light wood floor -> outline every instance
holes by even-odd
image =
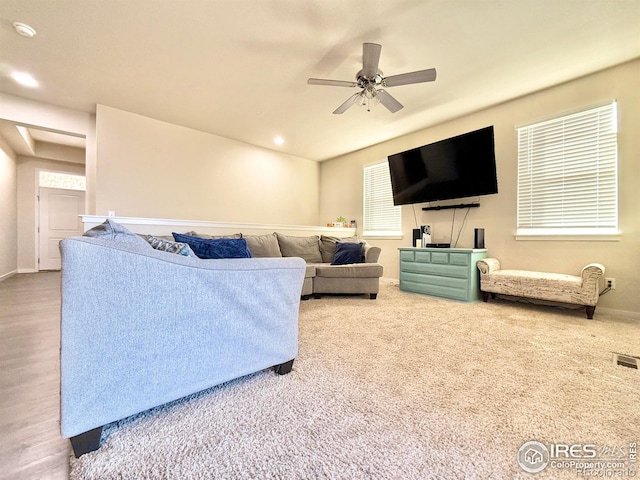
[[[31,274],[19,274],[0,282],[0,480],[68,479],[69,441],[60,437],[60,396],[59,352],[60,344],[60,272],[43,272]]]

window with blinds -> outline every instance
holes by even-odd
[[[607,105],[517,128],[518,149],[517,235],[561,235],[616,234],[618,229],[617,170],[617,108],[615,102]]]
[[[374,165],[364,167],[364,181],[363,190],[364,194],[363,207],[363,236],[397,236],[402,235],[401,214],[401,207],[393,205],[393,199],[388,162],[385,161]]]

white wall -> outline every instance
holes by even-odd
[[[362,166],[385,160],[388,155],[494,124],[499,190],[499,194],[480,197],[481,206],[470,211],[460,237],[458,247],[473,247],[473,227],[485,227],[488,254],[499,259],[505,267],[578,274],[583,266],[591,262],[600,262],[606,266],[606,276],[617,278],[617,289],[600,298],[600,307],[640,313],[640,296],[636,295],[640,287],[640,190],[638,180],[640,176],[640,96],[637,91],[640,78],[640,59],[632,62],[496,106],[450,122],[389,141],[321,164],[320,218],[331,218],[338,213],[362,222]],[[519,241],[514,238],[516,223],[517,126],[613,99],[618,100],[619,118],[619,224],[622,235],[619,242],[587,241]],[[411,245],[413,228],[421,224],[432,224],[435,242],[449,242],[453,210],[422,212],[422,204],[415,206],[417,223],[411,206],[402,206],[404,239],[400,240],[370,240],[372,244],[382,247],[381,261],[385,270],[384,277],[399,278],[398,247]],[[454,232],[454,242],[465,210],[458,210]]]
[[[104,106],[98,105],[96,117],[96,133],[97,157],[95,178],[96,208],[94,214],[104,215],[114,210],[118,216],[167,218],[232,222],[318,225],[319,200],[318,195],[319,167],[316,162],[253,146],[236,141]]]
[[[18,253],[17,248],[17,162],[16,155],[0,136],[0,247],[0,279],[17,272],[18,265],[17,260]]]

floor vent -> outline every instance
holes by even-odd
[[[640,358],[628,355],[614,353],[613,356],[614,363],[617,365],[627,367],[627,368],[638,369],[638,365]]]

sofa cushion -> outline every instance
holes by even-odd
[[[176,242],[157,237],[151,235],[147,235],[146,240],[154,249],[167,252],[181,255],[186,256],[194,257],[196,256],[191,249],[188,244],[180,242]]]
[[[239,238],[230,238],[208,239],[175,233],[173,235],[175,240],[179,242],[187,243],[199,258],[208,259],[237,258],[251,258],[251,253],[247,246],[246,240]]]
[[[355,235],[351,237],[342,238],[333,236],[320,235],[320,245],[323,262],[328,263],[333,262],[337,242],[346,242],[357,243],[358,241],[357,236]]]
[[[363,253],[364,243],[337,242],[335,252],[334,258],[330,265],[341,265],[363,263],[364,259]]]
[[[280,234],[276,232],[275,234],[278,240],[281,253],[283,257],[300,257],[309,263],[322,263],[323,259],[320,251],[319,242],[319,236],[315,235],[306,237],[291,236]]]
[[[316,273],[316,266],[313,264],[307,264],[305,272],[305,279],[307,278],[311,278],[315,277]]]
[[[242,238],[246,240],[249,249],[253,257],[263,258],[266,257],[282,257],[279,245],[278,240],[275,234],[257,235],[244,235],[243,233]]]
[[[151,248],[151,247],[144,238],[130,231],[120,224],[110,219],[106,219],[103,223],[92,228],[85,232],[84,236],[96,238],[100,238],[112,240],[122,243],[126,243]]]
[[[383,268],[381,264],[361,263],[356,264],[342,265],[316,264],[316,277],[349,278],[378,278],[382,276],[383,272]]]
[[[236,238],[234,239],[242,238],[242,234],[240,233],[233,234],[227,235],[220,235],[218,236],[198,233],[194,231],[190,231],[185,234],[191,236],[208,239],[230,238]]]

